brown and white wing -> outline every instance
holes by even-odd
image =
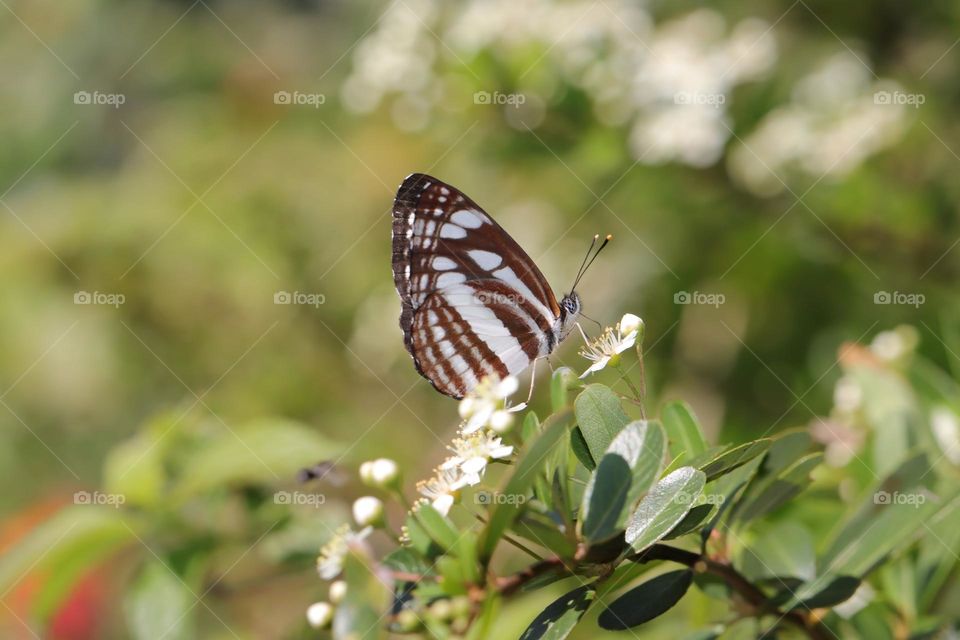
[[[461,398],[488,374],[503,375],[521,373],[535,357],[551,352],[555,342],[554,328],[561,311],[554,294],[537,266],[509,234],[475,203],[456,188],[425,174],[412,174],[400,186],[393,207],[393,278],[402,303],[400,322],[405,344],[419,372],[444,394]]]

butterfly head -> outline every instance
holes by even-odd
[[[559,304],[561,311],[559,319],[560,329],[560,340],[564,339],[568,333],[572,330],[576,323],[582,307],[581,299],[576,292],[572,292],[563,297]]]

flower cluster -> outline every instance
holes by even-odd
[[[518,383],[515,377],[509,376],[503,379],[488,376],[481,381],[474,390],[461,401],[459,411],[463,419],[458,436],[449,448],[452,453],[435,471],[433,476],[417,484],[418,493],[438,511],[446,515],[459,497],[460,490],[467,486],[479,484],[488,464],[493,460],[506,458],[512,454],[514,447],[504,444],[499,435],[508,431],[513,421],[513,412],[523,409],[525,404],[509,407],[507,398],[517,390]]]

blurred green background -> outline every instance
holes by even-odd
[[[682,396],[694,407],[716,441],[735,440],[806,423],[831,407],[837,348],[905,322],[917,327],[921,352],[946,368],[958,364],[943,334],[957,308],[960,172],[958,4],[948,1],[839,3],[816,0],[745,2],[506,1],[270,2],[5,0],[0,5],[0,140],[0,458],[2,545],[81,491],[99,486],[106,453],[157,416],[223,433],[264,416],[298,421],[341,447],[347,469],[372,456],[394,456],[415,479],[439,461],[456,424],[455,406],[417,376],[402,346],[390,269],[390,208],[395,188],[409,172],[426,171],[460,188],[495,216],[535,258],[559,294],[566,291],[592,234],[613,233],[616,239],[580,285],[586,314],[608,325],[630,310],[646,320],[646,372],[653,403]],[[276,629],[297,628],[313,581],[308,569],[274,622]],[[586,367],[569,343],[552,363]],[[285,291],[314,304],[277,304]]]

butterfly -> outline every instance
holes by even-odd
[[[503,377],[519,374],[537,359],[550,355],[575,326],[583,304],[574,289],[589,263],[585,257],[570,293],[558,300],[536,263],[488,213],[455,187],[426,174],[416,173],[409,175],[399,187],[393,206],[392,247],[393,278],[402,303],[400,322],[405,345],[419,373],[443,394],[461,399],[487,376]],[[607,236],[594,258],[611,238]]]

